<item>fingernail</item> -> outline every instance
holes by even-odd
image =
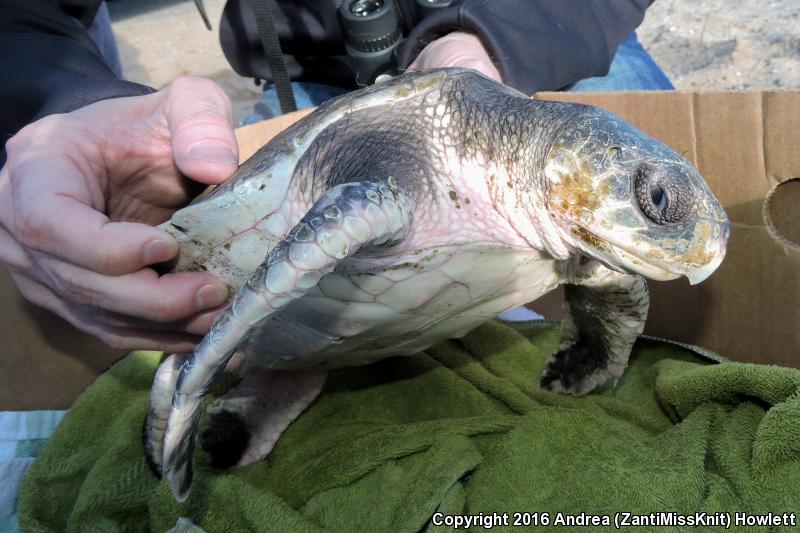
[[[222,164],[237,164],[238,160],[232,149],[226,145],[216,141],[209,141],[196,144],[191,147],[188,152],[189,157]]]
[[[159,239],[148,242],[144,247],[144,256],[145,264],[152,264],[165,261],[171,258],[173,254],[172,251],[172,246],[167,242],[160,239]]]
[[[212,306],[221,304],[227,296],[227,291],[223,292],[215,285],[208,284],[201,287],[197,292],[196,298],[197,308],[200,309],[205,309]]]

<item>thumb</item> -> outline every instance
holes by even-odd
[[[181,172],[192,179],[207,184],[217,184],[229,177],[236,170],[238,163],[238,147],[234,134],[231,107],[228,97],[213,81],[202,78],[190,77],[181,77],[171,83],[167,90],[163,109],[170,129],[174,161]]]

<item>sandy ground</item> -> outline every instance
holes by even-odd
[[[261,89],[255,85],[253,80],[239,76],[230,67],[221,50],[218,31],[224,0],[203,0],[214,29],[208,32],[192,1],[172,2],[168,1],[116,0],[108,4],[125,77],[130,80],[160,88],[179,76],[192,75],[208,77],[217,81],[231,98],[237,123],[252,110],[253,105],[258,101]]]
[[[699,0],[659,0],[648,10],[646,18],[639,31],[641,41],[671,79],[679,90],[706,90],[800,88],[800,0]]]
[[[640,40],[680,90],[722,90],[800,88],[800,0],[658,0],[648,11],[645,21],[638,31]],[[210,77],[223,87],[232,100],[237,121],[245,116],[259,96],[260,90],[250,79],[241,78],[230,69],[219,46],[217,29],[225,0],[205,0],[205,5],[214,26],[213,33],[206,30],[193,2],[184,0],[115,0],[109,4],[126,78],[156,87],[162,87],[179,75],[196,75]]]

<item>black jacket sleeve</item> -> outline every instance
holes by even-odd
[[[0,0],[0,103],[0,133],[4,142],[25,125],[46,115],[71,111],[94,102],[110,98],[146,94],[154,91],[148,87],[118,79],[107,65],[83,26],[93,20],[99,0],[87,2],[44,0]],[[5,150],[0,155],[0,165],[5,160]]]
[[[453,31],[467,31],[475,34],[482,40],[505,82],[523,92],[531,94],[537,91],[562,89],[584,78],[605,75],[618,46],[640,25],[650,0],[457,0],[449,8],[443,9],[424,19],[412,30],[407,39],[398,49],[398,62],[401,67],[409,65],[424,47],[435,39]]]

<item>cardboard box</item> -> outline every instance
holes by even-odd
[[[607,94],[545,93],[536,97],[595,104],[615,112],[666,143],[696,164],[724,205],[732,222],[732,236],[725,262],[708,280],[692,288],[685,279],[671,282],[651,282],[652,304],[646,333],[700,345],[734,360],[800,366],[800,155],[800,92],[781,92],[692,93],[670,92]],[[5,272],[1,272],[0,289],[4,304],[0,310],[0,332],[4,348],[0,363],[0,410],[65,408],[105,368],[123,354],[107,348],[47,312],[25,304]],[[300,112],[240,129],[237,133],[243,160],[254,152],[269,138],[308,112]],[[531,305],[554,319],[561,316],[560,295],[556,292]]]

